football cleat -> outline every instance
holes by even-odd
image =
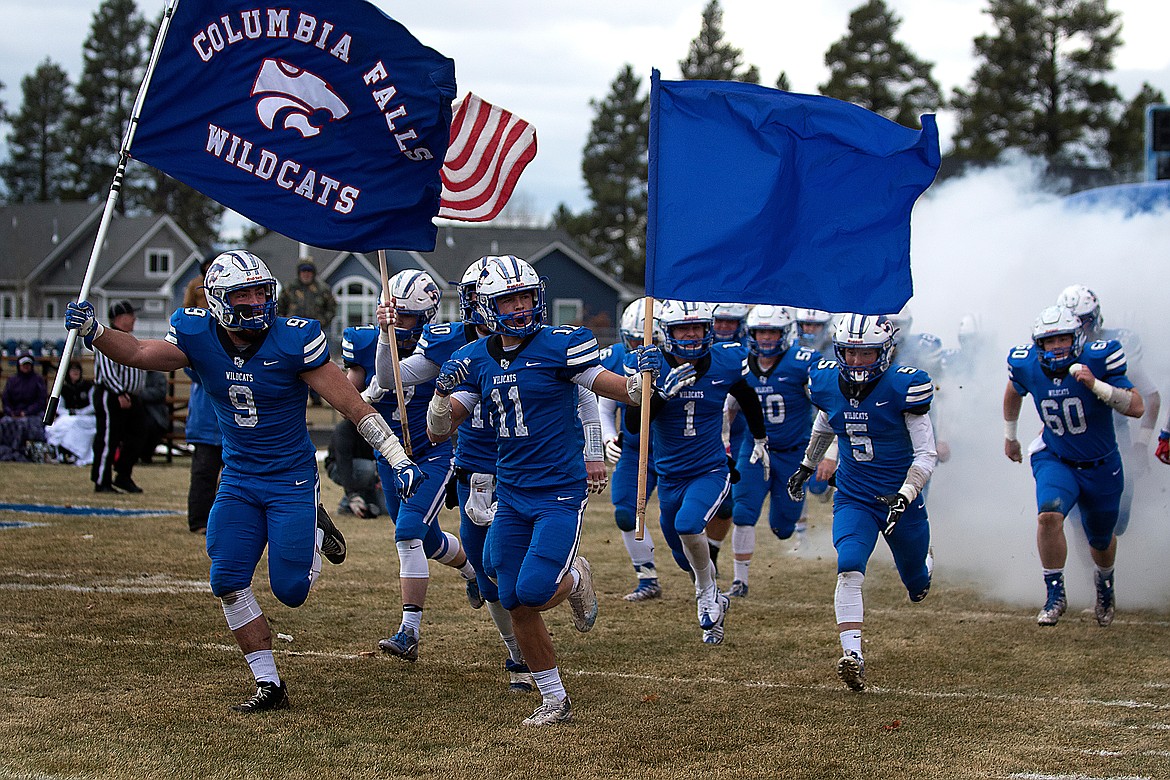
[[[1038,613],[1037,622],[1040,626],[1055,626],[1067,608],[1067,602],[1062,574],[1046,578],[1047,590],[1048,594],[1046,603],[1043,609]]]
[[[598,600],[593,585],[591,567],[587,559],[582,556],[578,556],[574,559],[573,567],[579,573],[579,580],[577,586],[570,592],[568,599],[572,612],[575,629],[582,633],[590,631],[595,624],[598,612]],[[527,724],[531,725],[544,725],[542,724]]]
[[[474,577],[465,581],[466,595],[468,602],[472,609],[478,610],[484,606],[485,600],[480,591],[476,578]]]
[[[287,686],[283,681],[279,684],[269,681],[258,681],[255,693],[245,701],[240,704],[231,707],[232,711],[248,714],[290,708],[290,703],[287,693]]]
[[[706,630],[711,629],[721,622],[722,615],[729,605],[729,600],[725,595],[719,592],[716,584],[698,595],[696,599],[698,616],[700,627]]]
[[[862,692],[866,688],[865,675],[865,666],[863,658],[854,651],[848,651],[837,661],[837,673],[839,677],[850,690],[857,692]]]
[[[807,540],[807,522],[803,520],[797,522],[792,540],[792,545],[788,551],[793,553],[798,552],[802,547],[806,546]]]
[[[1097,597],[1095,608],[1095,616],[1099,626],[1106,627],[1113,622],[1115,611],[1114,586],[1114,579],[1111,573],[1106,579],[1098,570],[1095,574]]]
[[[722,643],[725,635],[724,630],[724,626],[726,614],[730,604],[728,596],[724,594],[719,594],[716,600],[721,605],[721,613],[716,623],[711,628],[703,630],[702,640],[704,644],[718,645]]]
[[[639,579],[636,589],[625,595],[624,600],[631,602],[639,602],[659,598],[662,596],[662,589],[657,578]]]
[[[916,592],[908,594],[911,602],[916,603],[923,601],[929,593],[931,586],[931,578],[933,574],[934,561],[932,548],[928,547],[925,559],[925,566],[927,571],[928,579],[925,587]]]
[[[346,559],[346,545],[344,537],[340,531],[334,524],[323,505],[318,504],[316,526],[324,533],[319,545],[320,552],[333,564],[340,564]]]
[[[534,710],[533,714],[521,723],[525,726],[546,726],[571,721],[573,717],[570,699],[566,696],[562,701],[544,702]]]
[[[535,682],[532,674],[528,667],[525,663],[518,663],[509,658],[505,662],[505,668],[509,676],[509,691],[516,693],[528,693],[536,690]]]
[[[748,583],[741,580],[733,580],[733,581],[730,587],[724,594],[729,597],[742,598],[747,597],[749,590]]]
[[[400,626],[399,631],[391,637],[379,641],[378,646],[384,652],[410,662],[418,661],[419,654],[419,641],[418,634],[412,629],[406,626]]]

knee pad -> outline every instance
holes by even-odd
[[[846,571],[838,574],[837,583],[834,595],[834,601],[837,623],[858,623],[863,622],[863,611],[862,586],[865,574],[857,571]]]
[[[400,565],[400,577],[410,579],[425,579],[429,577],[429,569],[427,560],[421,542],[417,541],[404,540],[396,542]]]
[[[443,532],[445,543],[441,551],[433,557],[438,562],[445,565],[457,558],[462,549],[459,539],[451,533]]]
[[[231,592],[221,596],[221,603],[229,629],[235,631],[263,614],[250,587],[244,589]]]
[[[747,525],[735,525],[732,530],[732,549],[734,554],[750,554],[754,552],[756,537],[756,530],[755,526]]]
[[[631,532],[635,530],[636,526],[636,517],[626,509],[615,508],[614,515],[616,524],[619,529],[624,532]]]

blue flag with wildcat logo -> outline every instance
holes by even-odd
[[[267,228],[313,246],[361,252],[383,249],[434,250],[437,229],[432,221],[440,206],[440,169],[447,150],[456,87],[453,61],[417,41],[407,29],[364,0],[288,0],[270,8],[236,0],[182,0],[177,7],[143,104],[130,154]]]
[[[882,314],[899,311],[913,294],[910,267],[910,215],[915,200],[933,181],[941,159],[934,115],[922,116],[922,131],[905,128],[859,106],[821,96],[801,95],[745,83],[714,81],[661,81],[657,69],[652,74],[650,126],[646,290],[649,296],[693,301],[778,304],[841,312]]]

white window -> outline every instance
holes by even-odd
[[[152,248],[146,250],[145,259],[145,274],[147,278],[166,278],[170,276],[173,268],[173,251],[169,249]]]
[[[43,301],[43,315],[45,319],[54,320],[58,318],[58,300],[50,298]]]
[[[583,299],[570,299],[558,298],[553,300],[552,311],[553,325],[577,325],[581,324],[583,312]]]
[[[157,314],[164,312],[164,302],[156,299],[147,299],[144,303],[143,308],[144,312]]]
[[[346,327],[355,327],[374,323],[378,296],[378,287],[369,279],[362,277],[347,277],[334,286],[333,290],[337,303],[338,316],[334,319],[334,328],[337,335]]]
[[[17,301],[14,293],[0,293],[0,318],[10,319],[18,317],[17,310]]]

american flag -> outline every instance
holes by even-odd
[[[449,145],[441,172],[443,186],[441,204],[438,216],[461,221],[476,222],[488,221],[498,215],[510,197],[523,170],[536,155],[537,147],[535,127],[508,111],[485,101],[470,92],[454,108]]]

